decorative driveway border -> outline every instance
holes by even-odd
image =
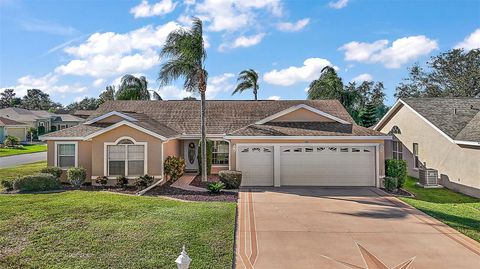
[[[358,189],[360,194],[355,195],[355,188],[345,195],[336,195],[335,191],[331,193],[313,190],[297,188],[276,189],[272,188],[251,188],[242,190],[239,194],[235,264],[237,269],[270,268],[352,268],[382,269],[433,268],[429,266],[433,263],[435,268],[477,268],[472,264],[480,264],[480,244],[474,240],[396,198],[389,195],[378,189]],[[386,266],[396,264],[393,268]]]

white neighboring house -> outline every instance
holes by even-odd
[[[385,143],[385,159],[403,159],[407,161],[409,175],[418,177],[418,168],[425,164],[429,168],[433,168],[439,170],[440,183],[446,187],[476,197],[480,197],[480,98],[408,98],[399,99],[389,111],[374,128],[375,130],[393,135],[393,140]]]
[[[27,132],[29,127],[27,124],[23,123],[13,120],[1,117],[0,118],[0,143],[3,143],[4,140],[7,135],[13,136],[18,138],[20,140],[19,141],[23,142],[27,140]]]

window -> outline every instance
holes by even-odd
[[[349,148],[340,148],[340,152],[349,152]]]
[[[228,165],[229,161],[229,146],[228,142],[224,141],[213,141],[212,156],[212,164],[215,165]],[[258,148],[255,148],[251,151],[254,151]],[[260,151],[259,147],[257,151]]]
[[[59,167],[64,168],[73,167],[77,165],[77,155],[76,157],[77,149],[76,151],[77,144],[75,143],[57,143],[56,146],[56,166]]]
[[[392,147],[393,159],[396,160],[402,160],[403,158],[403,146],[401,142],[399,141],[392,141]]]
[[[399,127],[397,126],[393,126],[389,133],[390,134],[401,134],[401,131]]]
[[[418,143],[413,143],[413,147],[414,163],[414,168],[419,168],[420,166],[418,155],[418,152],[419,148]]]
[[[108,168],[107,166],[109,176],[139,176],[145,174],[145,145],[141,144],[136,144],[132,141],[128,139],[122,139],[115,145],[108,145],[107,148]]]
[[[66,129],[67,127],[67,125],[65,124],[60,124],[59,126],[59,130]]]

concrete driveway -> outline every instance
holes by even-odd
[[[236,240],[236,268],[303,268],[399,268],[480,268],[480,244],[417,210],[392,197],[384,196],[382,191],[372,188],[321,188],[317,187],[299,188],[259,188],[245,189],[240,193]]]

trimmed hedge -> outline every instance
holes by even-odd
[[[50,174],[56,177],[56,178],[60,178],[62,174],[63,170],[61,168],[57,167],[48,167],[41,169],[41,173],[45,173]]]
[[[85,184],[86,176],[86,169],[82,167],[70,167],[67,171],[67,176],[68,180],[72,185],[76,187],[80,187],[84,182]]]
[[[397,180],[397,187],[401,189],[404,185],[407,177],[407,164],[405,160],[386,160],[385,163],[385,168],[386,176],[389,177],[396,178]]]
[[[58,179],[54,176],[50,174],[43,173],[39,173],[39,174],[24,176],[14,180],[13,185],[13,189],[21,191],[43,191],[59,189],[61,185]]]
[[[9,191],[13,189],[13,181],[8,179],[1,179],[0,182],[0,187],[2,187],[7,191]]]
[[[209,140],[206,141],[207,151],[207,175],[210,175],[211,173],[212,161],[213,141]],[[199,175],[202,175],[202,153],[201,140],[199,140],[198,145],[198,157],[197,155],[198,161],[199,171]]]
[[[224,170],[219,172],[219,178],[221,182],[225,184],[225,188],[228,189],[237,189],[240,187],[242,179],[242,172],[238,171],[230,170]]]
[[[385,189],[386,189],[391,192],[394,192],[398,187],[398,182],[397,178],[387,177],[385,177],[384,182]]]

